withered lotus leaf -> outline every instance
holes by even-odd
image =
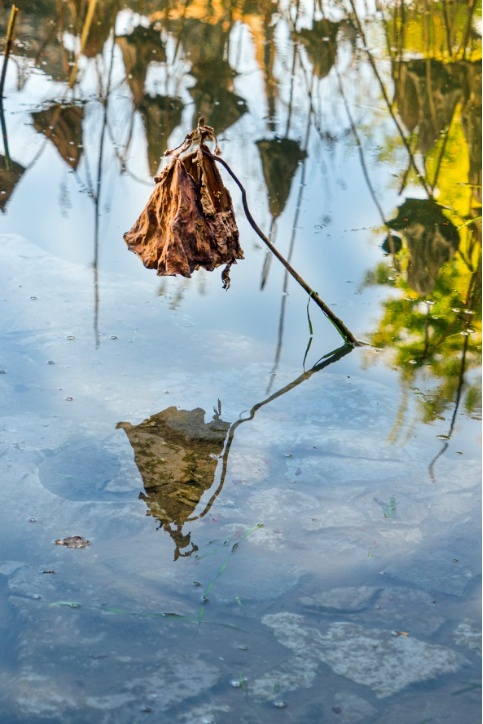
[[[139,256],[145,267],[156,269],[159,276],[179,274],[189,278],[193,271],[201,267],[210,271],[222,264],[230,265],[243,258],[243,252],[239,244],[239,234],[229,191],[225,187],[215,163],[206,146],[201,145],[198,149],[184,156],[175,156],[169,165],[155,178],[156,186],[142,213],[130,231],[123,235],[128,248]],[[224,270],[224,286],[229,287],[229,273]]]

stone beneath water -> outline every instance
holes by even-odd
[[[291,681],[287,683],[291,689],[301,686],[311,686],[315,678],[319,663],[328,664],[336,674],[343,676],[357,683],[370,687],[378,698],[388,697],[412,684],[430,680],[459,670],[467,661],[463,656],[446,647],[428,644],[411,636],[393,636],[389,630],[372,629],[347,622],[334,622],[324,631],[304,625],[304,617],[284,611],[283,613],[265,615],[262,622],[271,628],[279,642],[293,651],[294,657],[283,665],[287,671],[297,672],[303,662],[304,676],[300,674]],[[276,670],[254,682],[254,689],[257,696],[265,698],[275,680],[279,681],[284,672]]]
[[[381,589],[365,586],[359,587],[342,587],[334,588],[328,591],[317,592],[309,596],[304,596],[299,599],[301,604],[309,609],[345,612],[358,612],[366,609],[375,598],[377,594]]]

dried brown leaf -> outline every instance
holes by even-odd
[[[200,267],[210,271],[222,264],[231,264],[244,257],[239,242],[239,234],[230,195],[223,183],[213,158],[203,153],[202,147],[184,156],[176,155],[168,166],[155,179],[157,184],[145,208],[132,228],[124,237],[129,249],[138,255],[146,267],[156,269],[159,276],[179,274],[189,278],[192,272]]]

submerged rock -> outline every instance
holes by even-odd
[[[467,661],[460,654],[446,647],[433,645],[409,636],[393,636],[389,630],[372,629],[347,622],[334,622],[323,632],[314,627],[306,626],[303,617],[288,612],[264,616],[263,623],[272,628],[279,642],[294,652],[291,662],[293,671],[297,671],[302,660],[306,669],[312,671],[320,663],[328,664],[335,673],[370,688],[378,698],[388,697],[412,684],[429,680],[458,671]],[[257,692],[262,698],[269,688],[270,674],[254,684]],[[290,661],[285,664],[290,672]],[[277,681],[280,674],[277,670]],[[299,683],[303,686],[312,685]]]

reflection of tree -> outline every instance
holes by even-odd
[[[407,283],[415,291],[421,294],[427,294],[433,289],[441,266],[452,258],[459,245],[459,235],[455,226],[443,213],[440,206],[432,200],[408,199],[399,207],[397,217],[387,222],[387,226],[403,233],[406,240],[409,257],[407,267]]]
[[[248,416],[232,424],[221,419],[221,402],[209,423],[205,423],[205,411],[199,408],[188,411],[170,407],[137,425],[121,421],[116,427],[124,430],[134,451],[135,461],[143,480],[145,492],[139,495],[149,507],[149,514],[159,520],[161,526],[171,537],[175,545],[174,559],[191,555],[198,548],[191,540],[191,533],[183,532],[183,526],[206,515],[223,488],[227,473],[229,457],[236,429],[241,425],[252,420],[259,409],[290,391],[316,373],[354,350],[352,345],[346,345],[324,357],[313,367],[276,392],[252,407]],[[220,471],[216,488],[200,513],[194,515],[202,497],[216,481],[218,462],[221,458]]]
[[[451,412],[445,443],[451,438],[460,405],[471,413],[477,412],[481,398],[480,385],[468,382],[468,372],[481,364],[481,145],[481,65],[471,57],[476,47],[468,31],[466,3],[456,0],[449,12],[447,3],[433,4],[431,22],[417,3],[408,7],[401,1],[386,12],[391,16],[385,25],[395,87],[395,108],[409,135],[404,134],[397,118],[393,117],[395,128],[409,154],[410,166],[404,175],[401,190],[410,182],[421,185],[428,199],[407,199],[399,208],[395,218],[385,223],[402,234],[406,244],[385,245],[397,273],[382,264],[366,276],[366,284],[390,285],[399,289],[402,296],[389,298],[384,304],[383,313],[377,328],[369,337],[373,346],[389,350],[391,364],[400,371],[403,399],[392,437],[401,432],[409,390],[416,390],[420,403],[419,411],[426,422],[437,420]],[[389,111],[391,103],[375,60],[367,53]],[[424,156],[423,173],[412,155],[416,150]],[[360,20],[355,18],[362,36],[367,44]],[[430,474],[434,480],[435,457],[430,466]]]

